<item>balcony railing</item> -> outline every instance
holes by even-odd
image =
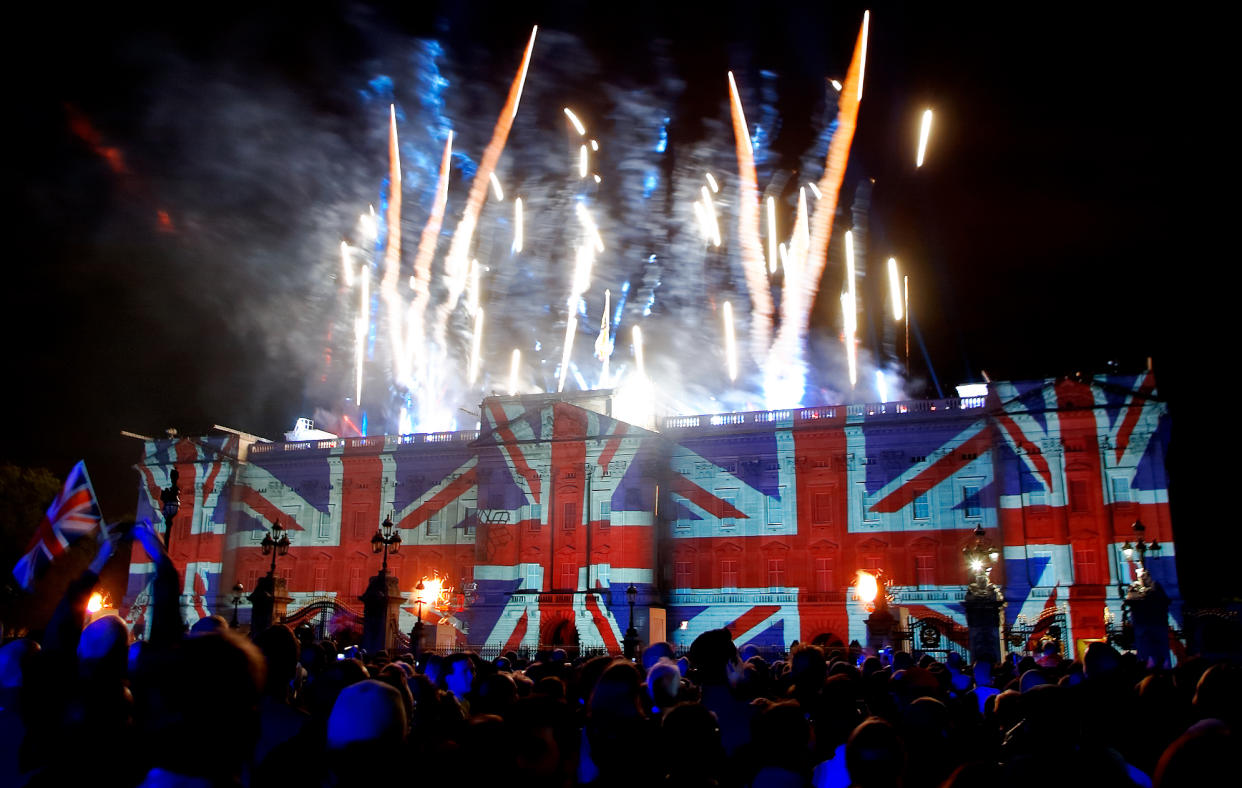
[[[854,418],[884,416],[900,417],[907,414],[923,414],[969,410],[986,407],[986,397],[979,396],[895,402],[855,404],[761,411],[664,417],[661,424],[664,431],[675,431],[711,427],[724,427],[748,425],[766,425],[774,423],[795,421],[799,423],[824,419],[834,419],[843,414],[848,419]]]
[[[409,445],[459,443],[468,443],[478,439],[481,433],[477,430],[465,430],[461,431],[379,436],[337,438],[317,440],[285,442],[257,443],[250,447],[249,452],[250,456],[274,454],[283,452],[326,451],[342,448],[347,450],[367,448],[389,450]]]

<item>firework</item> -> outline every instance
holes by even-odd
[[[518,386],[518,377],[521,360],[521,350],[516,348],[512,351],[510,367],[508,392],[511,397],[516,394]]]
[[[596,153],[599,149],[598,143],[595,139],[591,139],[589,142],[591,150]]]
[[[355,320],[356,394],[355,403],[360,405],[363,385],[365,358],[365,342],[369,329],[369,291],[370,269],[364,266],[359,273],[361,278],[359,313]]]
[[[537,32],[537,25],[532,31],[523,55],[522,63],[513,81],[505,104],[495,125],[492,138],[484,152],[469,191],[462,216],[453,235],[446,261],[446,275],[449,292],[447,302],[442,306],[436,332],[436,343],[443,348],[447,321],[465,284],[464,277],[468,253],[491,176],[503,151],[519,105],[526,75]]]
[[[580,178],[585,178],[588,173],[588,149],[587,145],[580,145],[578,168]]]
[[[778,242],[776,228],[775,201],[773,197],[769,196],[766,201],[767,209],[768,237],[768,257],[769,273],[775,274],[777,268],[777,244]]]
[[[353,266],[350,257],[350,247],[346,242],[342,241],[340,246],[344,280],[347,287],[352,287],[354,284]]]
[[[817,200],[821,198],[822,195],[817,185],[813,182],[808,182],[807,186],[812,192]]]
[[[596,224],[588,209],[581,201],[576,204],[576,212],[579,220],[587,234],[592,245],[596,251],[602,253],[604,250],[604,245]]]
[[[903,304],[901,295],[901,283],[898,274],[898,268],[896,259],[891,257],[888,260],[888,270],[890,286],[890,296],[892,301],[893,315],[895,321],[901,321],[903,316]]]
[[[719,224],[714,204],[706,186],[700,188],[703,207],[703,222],[706,234],[716,248],[721,245],[721,237],[719,229]]]
[[[492,187],[494,196],[497,201],[503,201],[504,197],[502,188],[498,178],[494,172],[489,174],[490,183]]]
[[[933,113],[930,108],[923,112],[916,158],[916,167],[921,167],[923,163],[931,128]]]
[[[751,140],[742,105],[733,74],[728,72],[731,113],[739,175],[738,216],[738,232],[741,249],[741,262],[751,302],[750,317],[752,355],[761,359],[767,356],[773,310],[759,230],[759,194]]]
[[[514,233],[511,250],[514,254],[522,251],[524,242],[523,233],[523,203],[521,197],[515,199],[514,204]]]
[[[781,334],[792,332],[794,336],[786,341],[785,346],[801,347],[801,338],[809,328],[810,314],[827,261],[827,251],[840,191],[857,122],[869,18],[869,12],[865,12],[856,42],[854,52],[839,99],[836,131],[830,141],[824,173],[818,184],[819,202],[812,216],[806,268],[798,278],[799,298],[787,299],[792,308],[788,311],[782,309]]]
[[[580,136],[585,136],[585,128],[579,119],[573,111],[567,107],[562,110]]]
[[[713,193],[718,193],[719,191],[718,183],[717,182],[713,175],[709,172],[710,173],[706,173],[706,179]]]
[[[567,302],[567,308],[568,316],[557,389],[558,393],[563,392],[566,378],[568,372],[577,323],[577,297],[573,296]]]
[[[474,327],[471,346],[471,353],[468,371],[468,381],[472,386],[477,378],[479,368],[481,341],[483,329],[484,317],[484,310],[480,308],[475,315]]]
[[[735,381],[738,374],[738,366],[732,307],[730,302],[726,301],[723,305],[724,341],[728,375],[731,381]]]

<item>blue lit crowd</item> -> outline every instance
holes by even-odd
[[[1172,668],[1147,666],[1103,643],[1092,643],[1081,660],[1011,656],[997,664],[969,664],[957,655],[867,654],[858,648],[797,645],[779,657],[736,646],[727,630],[706,631],[679,657],[667,643],[650,643],[636,661],[610,655],[572,659],[561,649],[518,655],[363,653],[277,625],[246,638],[213,616],[185,631],[178,612],[179,578],[153,529],[139,525],[135,535],[158,560],[150,637],[135,643],[122,619],[109,615],[87,622],[86,601],[99,576],[90,570],[73,584],[44,631],[0,646],[0,786],[442,786],[722,786],[847,788],[967,786],[1202,786],[1237,784],[1235,737],[1242,714],[1242,670],[1191,656]]]

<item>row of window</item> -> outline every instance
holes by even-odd
[[[822,593],[837,591],[834,558],[816,556],[813,560],[812,588],[815,592]],[[728,558],[718,560],[715,587],[727,591],[738,590],[740,559]],[[697,562],[679,560],[674,562],[674,588],[701,588]],[[937,561],[934,555],[917,555],[915,559],[915,580],[918,585],[928,586],[936,584]],[[766,558],[766,574],[767,586],[771,588],[786,588],[786,559],[781,557]],[[875,575],[881,568],[882,558],[872,556],[862,558],[862,569]]]

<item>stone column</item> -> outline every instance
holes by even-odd
[[[1141,592],[1132,591],[1127,598],[1134,635],[1134,643],[1140,664],[1145,665],[1152,659],[1156,667],[1162,666],[1169,658],[1168,616],[1169,606],[1169,599],[1159,584],[1149,580],[1151,585],[1144,587]]]
[[[364,606],[362,648],[370,653],[393,648],[401,599],[397,577],[382,570],[378,574],[372,577],[365,592],[360,599]]]
[[[964,601],[966,616],[969,632],[969,647],[972,662],[997,663],[1001,658],[999,645],[1000,637],[1000,617],[1004,604],[996,593],[986,594],[968,593]]]

